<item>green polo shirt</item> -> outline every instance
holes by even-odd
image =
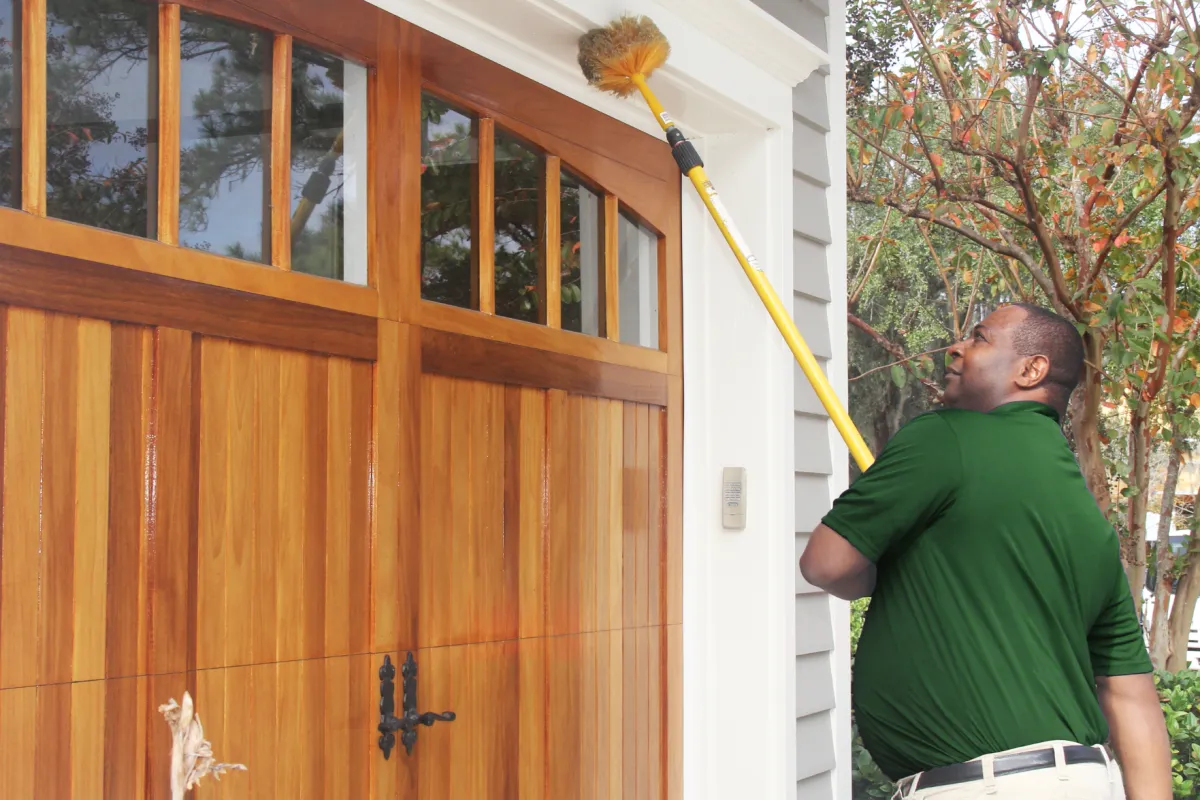
[[[852,702],[863,743],[885,774],[894,780],[924,770],[1046,740],[1068,740],[1088,745],[1104,742],[1109,732],[1096,697],[1095,677],[1151,672],[1151,666],[1120,559],[1118,537],[1091,497],[1053,409],[1038,403],[1016,401],[986,413],[949,409],[924,414],[900,429],[877,460],[837,501],[822,521],[878,566],[878,578],[855,657]]]

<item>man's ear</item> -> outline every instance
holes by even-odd
[[[1046,380],[1050,366],[1049,359],[1043,355],[1035,355],[1024,359],[1022,368],[1016,379],[1016,383],[1020,388],[1028,390],[1036,388]]]

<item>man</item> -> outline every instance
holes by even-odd
[[[1069,321],[1036,306],[1018,305],[999,309],[950,350],[943,409],[917,417],[896,434],[873,465],[839,498],[813,534],[799,564],[807,581],[843,599],[873,596],[854,664],[854,709],[863,743],[906,800],[973,798],[1071,798],[1171,800],[1170,747],[1138,619],[1119,555],[1119,541],[1089,493],[1059,425],[1084,366],[1082,339]],[[1117,763],[1111,763],[1103,743],[1110,738]]]

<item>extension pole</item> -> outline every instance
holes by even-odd
[[[874,461],[872,454],[833,389],[782,303],[725,209],[705,171],[701,160],[693,145],[686,140],[649,87],[644,75],[635,73],[630,79],[638,88],[666,135],[680,169],[691,181],[793,354],[862,471],[866,471]]]

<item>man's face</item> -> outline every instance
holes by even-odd
[[[957,343],[948,350],[952,360],[947,369],[943,402],[948,407],[988,412],[1004,402],[1014,393],[1025,362],[1014,350],[1012,334],[1022,321],[1026,313],[1022,308],[1004,307],[992,313],[976,327],[966,341]]]

